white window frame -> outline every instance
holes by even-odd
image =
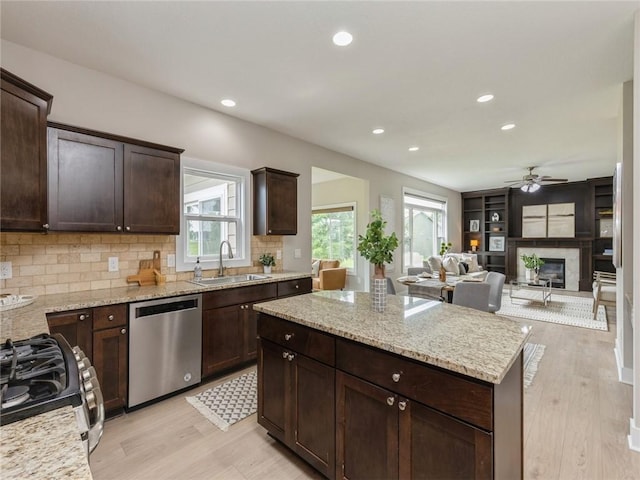
[[[251,218],[250,199],[250,183],[251,179],[249,170],[218,163],[183,156],[181,160],[180,187],[180,233],[176,238],[176,272],[193,271],[196,262],[195,258],[185,258],[185,250],[188,239],[186,224],[189,217],[184,212],[184,175],[189,171],[200,172],[223,176],[227,175],[240,178],[237,195],[238,203],[239,220],[236,224],[236,236],[237,248],[233,251],[234,259],[227,258],[228,246],[223,248],[223,263],[225,267],[238,267],[251,266],[251,254],[250,227],[249,223]],[[219,268],[218,253],[213,258],[207,257],[199,259],[203,270]],[[224,217],[212,215],[211,218],[219,219]],[[203,219],[199,215],[197,219]]]
[[[348,207],[352,208],[353,213],[354,217],[354,263],[353,268],[347,268],[347,275],[352,276],[357,276],[358,268],[358,259],[360,256],[357,251],[358,239],[358,228],[357,203],[355,202],[342,202],[344,203],[325,205],[320,205],[312,207],[312,216],[314,211],[327,210],[337,208]]]
[[[443,211],[443,241],[448,242],[448,198],[435,194],[407,187],[403,187],[402,192],[402,237],[403,235],[401,246],[402,270],[405,274],[409,266],[405,264],[404,251],[405,237],[404,239],[405,225],[404,211],[405,209],[405,199],[406,195],[420,197],[428,201],[438,202],[443,204],[442,213]]]

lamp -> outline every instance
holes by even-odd
[[[470,245],[473,252],[476,252],[476,250],[479,245],[479,240],[475,239],[471,239],[470,241]]]
[[[540,185],[537,183],[531,182],[533,183],[528,183],[521,186],[520,188],[523,192],[527,193],[531,193],[535,192],[540,189]]]

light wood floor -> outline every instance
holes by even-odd
[[[640,479],[640,453],[630,451],[627,446],[629,419],[632,414],[632,387],[618,382],[613,351],[615,335],[615,312],[610,310],[610,332],[605,332],[541,322],[526,321],[534,327],[530,341],[547,347],[532,385],[525,392],[524,440],[525,444],[525,479],[592,479],[597,480]],[[193,479],[224,480],[276,479],[280,480],[317,479],[322,477],[266,434],[257,424],[254,415],[233,426],[225,433],[209,422],[184,400],[185,393],[157,404],[108,421],[101,442],[91,458],[91,469],[96,480],[154,479]],[[189,396],[225,380],[221,379],[193,390]]]

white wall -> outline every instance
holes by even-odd
[[[461,199],[459,193],[358,160],[229,116],[51,56],[7,41],[1,40],[1,66],[55,96],[49,120],[130,137],[185,149],[185,156],[251,169],[267,166],[298,173],[298,235],[284,238],[283,267],[288,270],[309,271],[310,257],[311,166],[316,166],[369,181],[369,205],[378,207],[380,194],[395,198],[396,220],[401,218],[402,187],[406,186],[448,197],[450,214],[449,238],[456,244],[461,237],[460,220]],[[301,249],[301,258],[294,258],[295,249]]]

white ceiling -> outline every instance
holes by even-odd
[[[640,8],[640,1],[558,2],[24,2],[1,1],[1,38],[227,113],[348,155],[461,191],[504,186],[505,181],[520,178],[532,164],[539,167],[537,174],[578,180],[611,174],[616,160],[622,83],[633,78],[633,13]],[[332,45],[331,36],[343,28],[355,36],[352,45],[341,49]],[[224,98],[235,98],[238,106],[229,110],[218,103]],[[474,99],[489,91],[496,99],[480,105]],[[500,131],[500,126],[511,121],[518,125],[509,132]],[[387,131],[375,137],[370,130],[380,126]],[[416,153],[407,150],[412,144],[421,147]]]

